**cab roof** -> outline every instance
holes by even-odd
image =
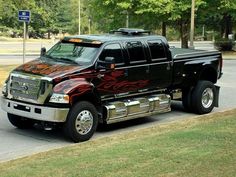
[[[146,39],[162,39],[163,41],[167,41],[166,40],[163,36],[155,35],[150,35],[150,31],[139,29],[121,28],[121,29],[110,31],[112,32],[108,34],[94,35],[82,35],[68,36],[64,37],[63,41],[70,42],[86,43],[101,44],[106,42],[117,41],[126,41],[134,39],[141,39],[139,40]]]

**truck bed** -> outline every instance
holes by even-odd
[[[174,60],[177,59],[194,58],[196,57],[197,58],[205,56],[218,55],[216,54],[220,55],[220,52],[216,50],[207,51],[203,50],[192,49],[176,48],[170,48],[171,54],[172,52],[172,57]]]

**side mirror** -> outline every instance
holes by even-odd
[[[115,61],[114,57],[105,57],[105,60],[103,61],[99,60],[97,64],[98,68],[103,69],[107,69],[111,70],[115,69]]]
[[[105,57],[105,62],[107,70],[108,69],[115,69],[115,61],[114,57]]]
[[[45,56],[46,52],[46,48],[44,47],[42,47],[40,52],[40,56]]]

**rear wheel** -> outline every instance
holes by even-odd
[[[199,81],[195,88],[194,89],[192,95],[192,101],[193,111],[199,114],[203,114],[208,113],[212,111],[214,107],[216,98],[216,89],[213,83],[209,81]]]
[[[192,100],[191,102],[192,98],[191,99],[192,95],[192,92],[193,88],[191,87],[189,88],[187,88],[183,89],[182,94],[182,104],[184,108],[187,112],[191,112],[193,111],[192,104]]]
[[[11,124],[16,127],[20,129],[28,129],[33,127],[34,123],[34,121],[30,119],[20,116],[8,113],[7,116],[8,114],[8,118]]]
[[[90,139],[96,130],[98,122],[98,116],[97,111],[93,104],[89,102],[85,101],[81,101],[74,105],[71,109],[68,115],[67,120],[64,125],[64,132],[66,136],[76,143],[79,142],[85,141]]]

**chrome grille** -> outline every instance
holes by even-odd
[[[51,83],[52,79],[47,77],[43,77],[36,75],[15,73],[11,73],[9,82],[8,87],[8,93],[10,93],[7,98],[25,101],[39,104],[43,104],[44,102],[48,96],[52,91],[52,85]]]
[[[24,78],[13,76],[11,78],[10,90],[10,94],[14,97],[19,97],[29,99],[37,100],[39,95],[40,87],[40,81],[39,79],[31,78]]]

